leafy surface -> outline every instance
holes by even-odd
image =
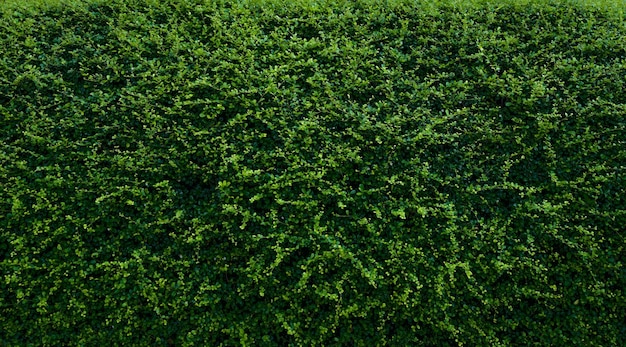
[[[463,10],[451,5],[427,9],[416,4],[378,5],[362,2],[312,5],[178,1],[112,1],[107,3],[6,10],[0,22],[0,341],[2,345],[154,345],[199,346],[268,345],[425,346],[626,345],[625,245],[626,205],[626,22],[603,10],[560,3],[486,6]]]

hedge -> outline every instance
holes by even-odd
[[[416,2],[142,1],[115,0],[103,2],[61,2],[53,6],[2,6],[0,29],[0,346],[626,346],[626,17],[620,12],[569,2],[481,3],[470,6],[442,2],[432,6]]]

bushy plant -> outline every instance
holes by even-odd
[[[0,344],[10,346],[112,345],[233,346],[337,345],[356,346],[508,346],[543,345],[626,346],[626,281],[624,237],[626,229],[626,29],[623,14],[565,2],[479,5],[353,2],[280,3],[276,2],[114,1],[31,8],[16,6],[3,8],[0,32]]]

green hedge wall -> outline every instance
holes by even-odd
[[[504,3],[463,8],[456,5],[423,6],[417,3],[323,2],[304,4],[271,2],[112,1],[61,6],[3,8],[0,27],[0,346],[531,346],[626,346],[626,18],[604,9],[558,2]]]

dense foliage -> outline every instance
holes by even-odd
[[[0,31],[0,346],[124,345],[227,346],[343,345],[348,346],[527,346],[626,346],[626,193],[626,20],[605,10],[559,3],[468,7],[373,4],[366,2],[301,4],[170,1],[120,1],[3,10]]]

